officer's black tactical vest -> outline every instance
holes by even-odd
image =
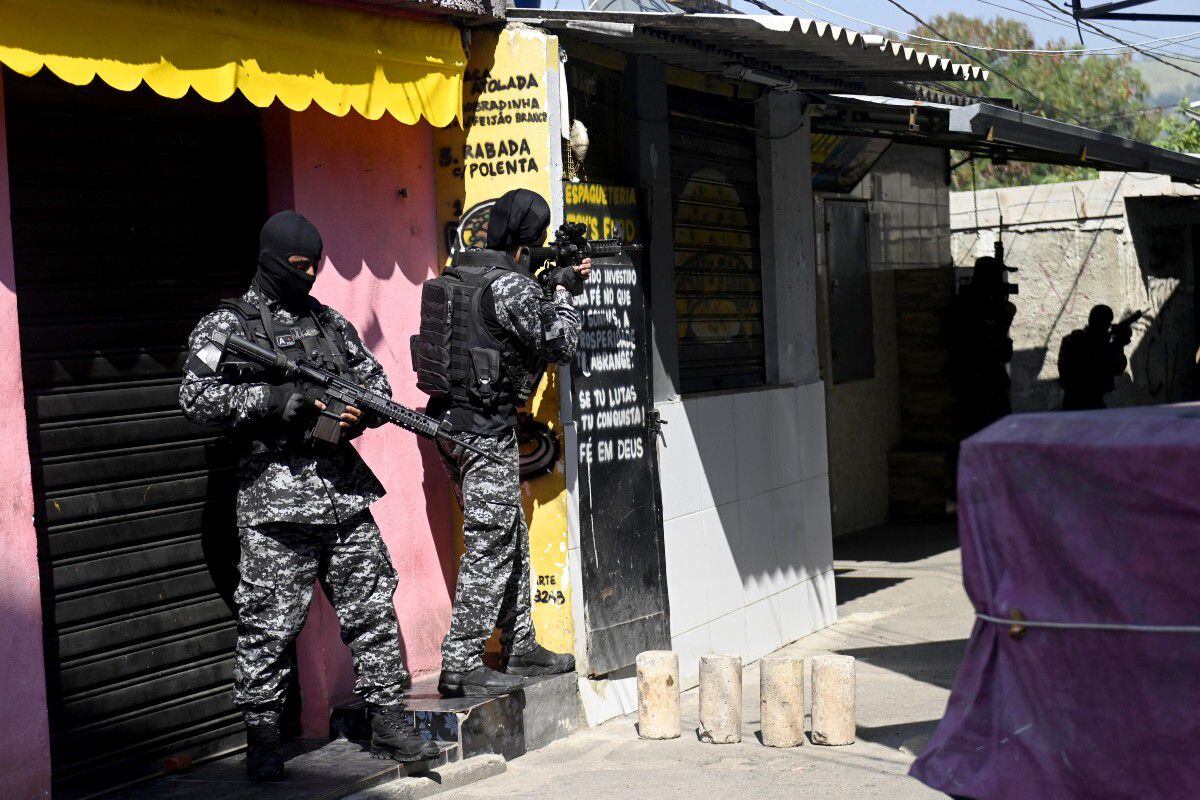
[[[490,433],[498,431],[496,422],[515,420],[516,407],[527,399],[531,389],[528,379],[514,382],[515,367],[521,363],[521,357],[513,342],[488,319],[481,304],[488,288],[499,278],[511,269],[492,251],[468,250],[456,255],[452,264],[441,275],[425,282],[422,291],[420,332],[411,337],[412,358],[418,387],[433,398],[429,410],[432,415],[446,408],[452,409],[450,422],[456,429]]]
[[[329,330],[320,323],[315,304],[307,318],[300,316],[297,326],[285,326],[265,318],[261,309],[254,304],[239,298],[222,300],[220,308],[233,312],[238,317],[246,337],[254,342],[267,347],[292,359],[301,358],[318,363],[326,369],[345,377],[351,376],[351,371],[345,356],[346,348],[345,341],[337,329]],[[312,322],[310,326],[303,323]]]

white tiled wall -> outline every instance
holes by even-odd
[[[699,656],[711,652],[737,653],[748,662],[834,621],[835,613],[826,439],[824,386],[819,383],[691,398],[656,405],[666,424],[659,450],[667,574],[673,647],[680,655],[681,679],[685,687],[696,683]]]

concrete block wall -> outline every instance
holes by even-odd
[[[1106,173],[1096,180],[955,193],[951,197],[954,264],[969,268],[977,257],[992,254],[1002,219],[1006,261],[1020,270],[1014,277],[1020,288],[1013,328],[1012,396],[1014,411],[1041,411],[1061,406],[1057,359],[1063,337],[1085,324],[1088,313],[1095,304],[1106,303],[1119,315],[1136,310],[1146,311],[1146,318],[1135,326],[1129,368],[1107,401],[1114,406],[1187,400],[1195,389],[1191,366],[1196,334],[1194,299],[1196,240],[1200,226],[1200,191],[1160,176]],[[1164,246],[1158,239],[1164,230],[1179,239]]]
[[[699,656],[713,651],[736,653],[748,663],[835,620],[824,387],[819,382],[736,393],[690,397],[656,404],[666,424],[659,451],[666,559],[673,647],[680,655],[682,685],[696,684]]]

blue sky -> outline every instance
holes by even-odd
[[[1039,41],[1067,37],[1073,42],[1079,41],[1074,24],[1069,17],[1055,12],[1047,0],[954,0],[900,0],[901,4],[923,18],[954,11],[986,18],[1002,16],[1020,19],[1030,25]],[[886,0],[814,0],[837,11],[874,22],[878,25],[908,30],[914,26],[913,20]],[[1135,43],[1155,38],[1200,32],[1200,22],[1159,23],[1121,21],[1101,23],[1119,38]],[[1200,4],[1194,0],[1156,0],[1129,12],[1193,14],[1200,13]],[[805,7],[815,16],[819,12],[832,21],[838,17],[801,0],[768,0],[785,13],[803,15]],[[1200,36],[1193,40],[1177,45],[1164,45],[1164,50],[1200,57],[1200,49],[1193,50],[1189,47],[1200,47]],[[1113,43],[1084,30],[1084,41],[1090,47],[1102,47]],[[1098,4],[1102,0],[1082,0],[1085,6]],[[847,27],[853,27],[856,23],[842,18]],[[1055,5],[1063,7],[1063,0],[1055,0]]]
[[[898,0],[901,4],[922,18],[955,11],[986,18],[1001,16],[1023,19],[1032,28],[1039,42],[1065,37],[1072,42],[1078,42],[1074,24],[1068,16],[1057,13],[1046,0]],[[888,27],[906,31],[916,26],[912,18],[886,0],[764,0],[769,4],[788,15],[825,19],[850,28],[862,29],[871,27],[844,15],[868,22],[880,28]],[[1200,22],[1157,23],[1121,21],[1102,23],[1110,32],[1126,41],[1137,43],[1156,38],[1196,33],[1196,38],[1178,43],[1157,43],[1163,54],[1177,54],[1200,59]],[[1129,10],[1162,13],[1200,13],[1200,3],[1195,0],[1155,0],[1143,7]],[[546,7],[575,8],[587,7],[588,0],[542,0]],[[1114,43],[1084,29],[1084,41],[1087,47],[1105,47]],[[735,7],[748,13],[755,13],[753,7],[741,0],[734,0]],[[1103,0],[1084,0],[1084,5],[1096,5]],[[1064,0],[1052,0],[1062,9]]]

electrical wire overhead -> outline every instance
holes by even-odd
[[[1200,73],[1171,62],[1150,51],[1144,50],[1126,42],[1088,21],[1083,19],[1077,21],[1083,26],[1112,41],[1131,47],[1137,52],[1147,57],[1164,64],[1178,71],[1200,78]],[[1044,0],[1045,4],[1055,11],[1074,19],[1065,9],[1059,9],[1052,0]]]
[[[1031,9],[1033,13],[1029,12],[1016,12],[1024,13],[1030,17],[1054,23],[1073,31],[1082,31],[1081,27],[1068,14],[1067,21],[1058,15],[1051,15],[1038,0],[1014,0]],[[1097,24],[1100,28],[1135,35],[1141,34],[1136,30],[1111,23]],[[1178,47],[1200,53],[1200,47],[1179,42]],[[979,0],[990,5],[996,5],[988,0]],[[1171,57],[1186,57],[1172,52]]]
[[[1187,33],[1147,40],[1134,44],[1126,43],[1105,47],[1088,48],[1084,47],[1063,49],[1041,48],[1004,48],[958,41],[944,37],[929,37],[903,31],[846,14],[812,0],[801,0],[806,5],[812,6],[860,24],[902,35],[911,39],[949,46],[1002,54],[1055,55],[1123,55],[1140,51],[1135,48],[1162,43],[1170,44],[1194,40],[1200,37],[1200,30]],[[892,0],[887,1],[914,19],[920,19],[899,3]],[[920,23],[926,28],[937,33],[933,28],[924,23]]]

